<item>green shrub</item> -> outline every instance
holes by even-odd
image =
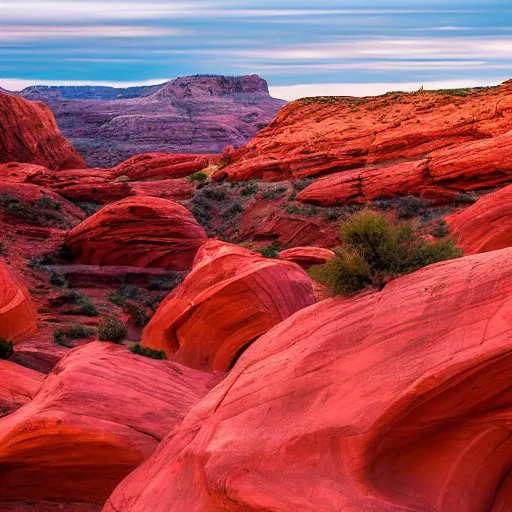
[[[13,342],[0,338],[0,359],[6,360],[10,358],[14,353],[14,349]]]
[[[259,189],[258,185],[255,183],[250,182],[243,188],[242,189],[240,193],[243,196],[252,196],[258,193]]]
[[[227,210],[223,212],[222,217],[225,219],[230,219],[235,216],[244,212],[244,209],[241,203],[237,202],[234,202]]]
[[[67,288],[69,287],[69,283],[65,277],[58,273],[54,272],[53,271],[50,277],[50,283],[54,286],[63,288]],[[43,265],[43,262],[39,262],[40,265]]]
[[[64,217],[60,212],[62,208],[61,204],[53,200],[50,196],[44,195],[38,200],[31,203],[24,202],[17,198],[8,194],[0,194],[0,207],[6,214],[23,220],[30,224],[40,226],[57,226],[62,227],[66,226],[66,221]]]
[[[123,306],[123,312],[129,315],[131,323],[136,327],[141,329],[146,326],[150,319],[150,318],[147,314],[146,309],[143,305],[131,300],[126,300]]]
[[[64,333],[68,338],[76,340],[77,339],[85,339],[89,338],[95,334],[95,330],[82,324],[78,323],[74,323],[65,328]]]
[[[431,231],[431,234],[436,238],[443,238],[449,235],[450,233],[450,229],[447,224],[445,220],[440,220],[436,223],[435,223]]]
[[[158,276],[151,278],[150,283],[146,286],[147,290],[152,291],[170,291],[177,287],[184,280],[184,276],[180,274],[175,274],[168,276]]]
[[[280,197],[287,191],[287,187],[283,186],[279,186],[276,188],[267,188],[262,194],[262,199],[276,199]]]
[[[203,171],[199,171],[194,174],[190,175],[188,178],[189,183],[193,184],[194,183],[201,183],[205,181],[208,177],[207,173]]]
[[[99,340],[104,341],[110,341],[116,343],[121,343],[125,339],[127,335],[127,331],[126,327],[120,319],[114,316],[109,315],[105,317],[102,323],[98,327]]]
[[[98,312],[96,308],[90,299],[85,295],[79,292],[75,291],[68,292],[67,299],[68,303],[78,306],[77,314],[85,316],[92,317],[98,316]]]
[[[130,347],[130,351],[134,354],[150,358],[159,360],[163,360],[167,359],[166,353],[164,351],[160,351],[154,350],[150,348],[142,346],[138,344]]]
[[[6,246],[5,246],[3,242],[0,242],[0,256],[4,256],[4,257],[8,256],[8,250]]]
[[[277,259],[282,249],[281,245],[278,243],[274,242],[268,246],[257,250],[260,254],[266,258],[275,259]]]
[[[62,207],[61,203],[55,201],[48,195],[44,194],[40,199],[35,202],[35,206],[40,209],[52,210],[59,211],[63,208]]]
[[[293,187],[296,192],[299,192],[303,190],[313,183],[316,180],[313,178],[301,178],[303,179],[299,179],[293,183]]]
[[[139,294],[139,288],[135,285],[126,284],[121,286],[120,286],[117,292],[111,292],[108,297],[110,302],[122,308],[127,300],[133,300],[138,298]]]
[[[368,285],[382,286],[388,281],[400,275],[409,273],[436,262],[457,258],[464,254],[457,248],[453,239],[442,239],[433,244],[415,233],[413,225],[409,223],[402,223],[395,225],[384,215],[367,210],[355,214],[341,225],[340,234],[345,244],[344,248],[337,253],[337,257],[326,264],[311,270],[311,276],[325,286],[332,295],[355,293]]]

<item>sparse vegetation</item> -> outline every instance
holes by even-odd
[[[303,190],[313,183],[316,180],[313,178],[301,178],[303,179],[299,179],[293,183],[293,187],[296,192],[299,192]]]
[[[98,312],[96,308],[90,299],[85,295],[79,292],[75,291],[71,291],[66,295],[67,303],[78,306],[77,312],[72,312],[83,316],[93,317],[98,316]]]
[[[169,276],[159,276],[151,278],[150,282],[146,288],[150,291],[171,291],[181,283],[184,279],[184,275],[180,274],[173,274]]]
[[[127,335],[127,331],[126,327],[122,321],[118,318],[114,316],[110,315],[104,318],[102,322],[98,327],[99,340],[104,341],[110,341],[116,343],[121,343],[125,339]]]
[[[257,250],[260,254],[266,258],[273,259],[277,259],[282,249],[282,247],[279,243],[275,242],[271,243],[273,244],[267,245],[269,246]]]
[[[269,200],[277,199],[283,196],[283,194],[287,191],[287,187],[282,185],[275,188],[267,188],[267,189],[263,191],[262,196],[261,194],[262,199],[271,199]]]
[[[339,250],[335,259],[325,265],[314,267],[310,270],[312,277],[325,286],[332,295],[351,294],[369,286],[383,286],[390,280],[400,275],[409,273],[436,262],[457,258],[463,255],[462,251],[456,247],[454,239],[444,238],[433,244],[416,234],[412,223],[393,224],[385,215],[367,210],[355,214],[341,225],[340,234],[345,246]]]
[[[208,176],[208,174],[207,173],[203,171],[199,171],[194,174],[190,175],[188,178],[189,183],[193,184],[194,183],[201,183],[207,180]]]
[[[117,292],[111,292],[108,297],[110,302],[122,308],[127,300],[136,300],[139,296],[139,288],[135,285],[126,284],[121,286],[120,286]]]
[[[138,344],[130,347],[130,351],[134,354],[149,358],[160,360],[164,360],[168,358],[167,357],[164,351],[160,351],[154,350],[150,348],[142,346]]]
[[[5,246],[3,242],[0,242],[0,256],[6,257],[7,255],[8,257],[8,250],[6,246]]]
[[[234,217],[239,214],[243,213],[244,211],[243,205],[240,202],[236,201],[232,203],[232,204],[228,209],[223,212],[222,217],[225,219],[230,219]]]
[[[139,303],[132,300],[126,300],[123,306],[123,312],[129,315],[130,320],[131,324],[136,327],[141,329],[146,326],[150,319],[147,313],[147,308]]]
[[[249,182],[248,184],[244,186],[240,192],[241,196],[252,196],[258,193],[259,189],[259,188],[257,184],[253,182]]]
[[[49,195],[44,195],[39,199],[31,203],[23,201],[14,196],[7,194],[0,194],[0,208],[6,214],[16,218],[22,219],[29,224],[39,226],[51,226],[66,227],[66,221],[61,212],[62,208],[61,203],[56,202]]]
[[[55,342],[60,345],[68,348],[72,348],[75,346],[68,340],[74,340],[87,339],[94,335],[96,331],[92,328],[90,328],[82,324],[77,323],[73,323],[63,328],[55,329],[53,333],[53,337]]]
[[[85,202],[80,202],[76,204],[79,207],[88,215],[86,216],[90,216],[92,215],[98,211],[103,207],[103,205],[95,203]]]
[[[0,338],[0,359],[6,360],[10,358],[14,353],[14,348],[13,343],[12,341],[8,341],[2,338]]]
[[[54,272],[52,272],[50,278],[50,283],[54,286],[63,288],[67,288],[69,287],[69,283],[65,277],[61,274]],[[41,266],[44,263],[40,263]]]
[[[445,220],[441,219],[435,223],[431,231],[431,234],[436,238],[443,238],[449,235],[450,233],[450,229],[447,224]]]

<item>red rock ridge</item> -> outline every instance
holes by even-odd
[[[68,141],[63,137],[58,128],[53,115],[49,107],[43,103],[29,101],[13,95],[0,92],[0,163],[13,161],[24,162],[41,165],[56,170],[74,168],[82,168],[86,166],[84,161]]]

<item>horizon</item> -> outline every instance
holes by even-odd
[[[14,92],[32,85],[102,85],[120,87],[161,84],[180,76],[207,74],[236,76],[258,74],[267,80],[272,96],[288,100],[316,95],[376,95],[395,90],[413,90],[423,85],[426,89],[470,87],[498,85],[512,76],[512,27],[503,22],[512,14],[509,1],[501,0],[449,0],[443,1],[368,0],[362,8],[353,0],[320,0],[313,9],[303,0],[281,2],[279,8],[273,8],[271,0],[247,0],[242,8],[231,0],[170,3],[157,0],[141,5],[133,0],[87,0],[79,2],[64,0],[1,0],[0,5],[2,53],[0,57],[0,87]]]

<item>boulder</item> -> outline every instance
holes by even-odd
[[[211,240],[200,249],[192,270],[183,283],[165,299],[143,332],[142,344],[151,348],[165,351],[170,358],[188,366],[204,370],[226,371],[230,369],[244,350],[256,339],[275,325],[297,311],[316,302],[312,281],[298,265],[284,261],[265,259],[260,255],[242,247]]]
[[[205,232],[186,208],[171,200],[142,196],[137,196],[124,199],[106,206],[81,223],[69,233],[67,240],[76,262],[94,265],[115,265],[163,268],[171,270],[185,270],[190,268],[199,247],[206,239]]]
[[[179,423],[191,407],[214,385],[220,380],[221,376],[204,374],[168,361],[158,361],[131,354],[126,347],[104,342],[94,342],[72,351],[59,362],[32,401],[0,421],[0,501],[38,501],[103,503],[118,482],[152,454],[161,439]]]
[[[193,408],[180,427],[162,442],[158,452],[120,484],[106,504],[103,512],[212,512],[222,510],[233,512],[347,511],[354,512],[475,512],[511,510],[512,505],[510,489],[512,388],[512,248],[436,264],[391,282],[380,292],[372,292],[349,298],[328,299],[296,313],[256,341],[240,359],[226,379]]]
[[[512,246],[512,185],[509,186],[480,198],[477,202],[461,212],[456,213],[446,218],[447,223],[458,240],[458,246],[464,250],[466,254],[473,254],[501,249]]]
[[[296,263],[306,270],[310,268],[311,266],[324,264],[336,257],[336,255],[332,250],[316,247],[296,247],[291,249],[286,250],[279,252],[279,259]]]
[[[35,395],[39,389],[46,375],[33,370],[19,365],[13,362],[5,360],[0,360],[0,417],[9,413],[30,401]]]

